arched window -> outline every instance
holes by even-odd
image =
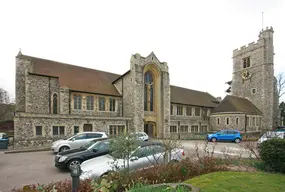
[[[236,125],[240,124],[239,123],[239,118],[237,116],[236,121]]]
[[[226,118],[226,124],[229,125],[229,118]]]
[[[144,76],[144,110],[147,111],[153,111],[154,109],[154,82],[152,73],[149,71],[147,71]]]
[[[57,114],[58,112],[58,100],[57,95],[55,92],[53,95],[53,114]]]

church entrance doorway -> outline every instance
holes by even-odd
[[[155,133],[156,128],[155,127],[155,123],[153,122],[147,122],[145,123],[144,124],[144,132],[147,133],[150,138],[152,138],[156,137],[156,131]]]
[[[92,132],[93,131],[92,128],[92,124],[84,124],[83,127],[83,132]]]

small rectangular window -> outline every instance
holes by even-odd
[[[201,109],[198,107],[196,107],[195,110],[195,116],[201,116]]]
[[[175,133],[177,132],[177,126],[170,126],[170,132]]]
[[[58,126],[53,126],[53,135],[59,135],[58,128]]]
[[[191,132],[198,132],[198,125],[192,125],[191,128]]]
[[[42,136],[42,126],[36,126],[36,136]]]
[[[186,125],[181,125],[179,131],[179,132],[183,133],[188,132],[188,126]]]
[[[177,115],[183,115],[183,106],[177,105]]]
[[[187,117],[188,116],[192,116],[192,107],[187,107],[186,112]]]
[[[94,110],[94,96],[87,96],[87,110]]]
[[[79,109],[80,110],[81,109],[82,101],[81,95],[74,95],[74,109]]]
[[[53,135],[65,135],[65,127],[63,126],[53,126]]]
[[[115,111],[116,101],[114,98],[110,98],[109,101],[109,111]]]
[[[113,136],[121,134],[125,132],[125,125],[110,125],[109,128],[109,135],[112,136]]]
[[[252,126],[256,126],[256,117],[253,117],[252,120],[253,124],[252,122]]]
[[[250,57],[247,57],[242,59],[243,61],[243,68],[246,68],[250,67]]]
[[[105,98],[103,97],[99,97],[99,111],[105,111]]]
[[[74,126],[74,135],[78,133],[79,133],[79,126]]]

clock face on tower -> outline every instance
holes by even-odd
[[[250,78],[251,77],[251,73],[249,71],[245,70],[243,71],[242,72],[242,76],[243,80],[246,80]]]

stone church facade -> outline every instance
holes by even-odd
[[[16,58],[16,105],[14,121],[15,125],[15,139],[16,147],[47,145],[54,140],[72,135],[84,131],[103,131],[110,135],[116,135],[125,131],[143,131],[156,138],[185,138],[194,133],[205,132],[228,128],[244,130],[246,125],[245,121],[249,118],[256,123],[248,126],[247,131],[257,131],[263,126],[273,126],[275,111],[274,88],[276,83],[273,74],[273,42],[268,28],[261,35],[259,42],[239,51],[234,51],[234,68],[232,84],[232,94],[227,96],[222,102],[208,93],[170,85],[170,75],[167,63],[159,61],[153,52],[148,57],[143,57],[139,54],[132,55],[130,61],[130,70],[121,75],[77,66],[24,55],[20,51]],[[242,67],[244,57],[250,57],[251,65],[246,70],[254,75],[248,80],[240,79],[240,72],[245,71]],[[255,87],[256,95],[250,94]]]

